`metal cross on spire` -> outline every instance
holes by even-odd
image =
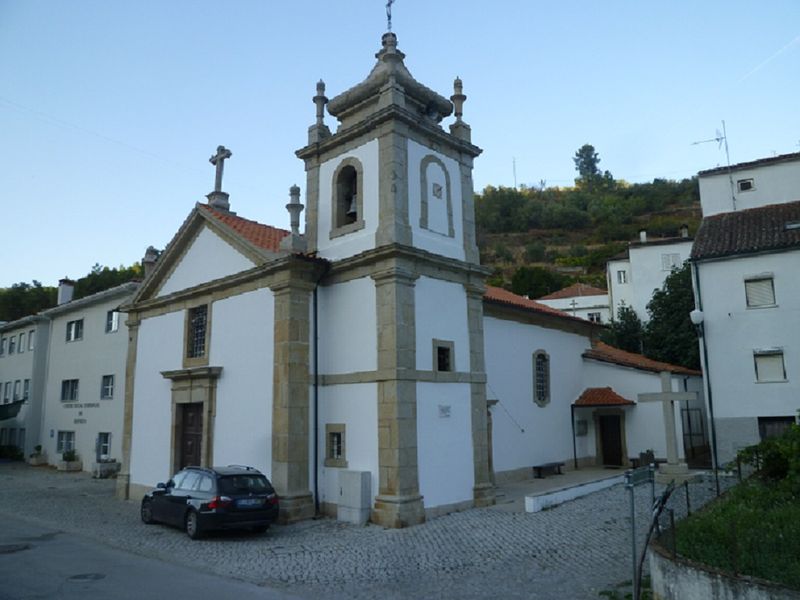
[[[232,152],[221,145],[218,146],[216,154],[209,159],[209,162],[216,167],[215,185],[214,192],[221,192],[222,178],[223,175],[224,161],[232,156]]]
[[[388,0],[386,4],[387,22],[387,31],[391,32],[392,28],[392,22],[391,7],[395,0]]]

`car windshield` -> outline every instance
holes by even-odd
[[[262,475],[243,474],[221,477],[218,481],[218,485],[219,493],[230,495],[252,493],[260,494],[273,492],[272,488],[266,478]]]

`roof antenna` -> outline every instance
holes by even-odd
[[[392,22],[391,7],[393,3],[396,0],[388,0],[386,4],[387,22],[387,31],[391,32],[392,30]]]
[[[734,186],[731,168],[725,121],[722,119],[722,133],[718,128],[716,131],[716,137],[711,139],[704,140],[693,142],[692,145],[696,145],[704,143],[717,142],[720,149],[724,143],[726,155],[726,162],[730,185],[733,211],[736,211],[736,199],[734,191]]]

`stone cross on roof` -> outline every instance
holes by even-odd
[[[232,152],[221,145],[217,149],[217,153],[210,158],[209,162],[216,167],[216,171],[214,192],[221,192],[222,178],[223,175],[224,161],[232,156]]]
[[[387,21],[387,31],[391,32],[392,28],[392,22],[391,7],[394,1],[395,0],[388,0],[386,5]]]

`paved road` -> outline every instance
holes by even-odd
[[[189,567],[135,555],[125,551],[111,548],[99,542],[76,534],[17,520],[5,519],[0,534],[0,600],[18,600],[36,598],[57,598],[67,600],[133,600],[167,598],[235,598],[245,600],[290,600],[297,597],[287,593],[269,590],[253,584],[199,572]]]
[[[0,515],[5,519],[24,518],[70,533],[77,533],[115,548],[253,583],[306,598],[354,599],[455,598],[597,599],[600,592],[630,578],[630,537],[628,492],[620,485],[536,514],[516,513],[491,508],[470,510],[433,519],[423,525],[401,530],[388,530],[373,525],[359,527],[324,518],[287,526],[274,526],[265,534],[225,533],[191,542],[183,532],[163,526],[145,526],[138,518],[138,503],[117,501],[113,496],[114,481],[91,479],[87,474],[69,474],[10,463],[0,464]],[[637,489],[637,528],[642,539],[651,504],[648,485]],[[713,485],[705,482],[691,486],[692,506],[698,506],[712,495]],[[685,509],[682,492],[676,495],[676,515]]]

